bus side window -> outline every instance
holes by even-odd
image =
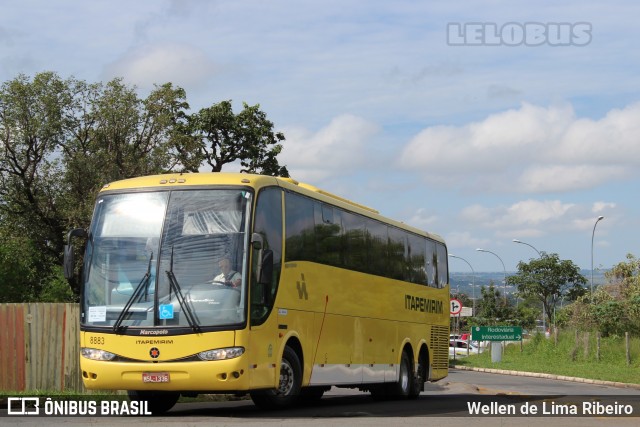
[[[282,262],[282,192],[279,188],[271,187],[262,190],[258,196],[255,217],[254,232],[260,234],[263,239],[263,250],[272,252],[273,260],[273,277],[269,284],[259,283],[259,279],[255,274],[257,267],[257,251],[253,251],[252,264],[251,287],[251,325],[260,325],[266,320],[273,306],[278,285]]]
[[[426,240],[426,255],[425,259],[426,263],[427,281],[429,286],[434,287],[438,287],[437,278],[437,264],[436,243],[430,240]]]
[[[436,243],[437,255],[437,281],[436,285],[438,288],[442,288],[446,286],[449,280],[448,273],[448,263],[447,250],[445,245],[440,243]]]

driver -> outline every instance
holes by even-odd
[[[221,273],[214,278],[212,282],[219,282],[223,283],[227,286],[236,287],[240,286],[241,281],[242,277],[241,274],[231,269],[231,262],[229,258],[224,258],[219,261],[219,266]]]

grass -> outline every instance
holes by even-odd
[[[500,362],[493,363],[488,350],[479,355],[461,358],[456,360],[456,365],[530,372],[535,372],[633,384],[640,384],[640,339],[636,338],[630,340],[630,365],[626,359],[626,346],[624,337],[610,337],[601,339],[598,359],[597,342],[594,334],[589,334],[581,332],[576,335],[575,331],[565,331],[559,333],[556,345],[554,338],[546,338],[542,335],[536,335],[523,345],[522,351],[519,343],[514,343],[507,346]]]

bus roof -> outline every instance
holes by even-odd
[[[444,242],[441,237],[380,215],[377,210],[336,195],[308,184],[299,182],[291,178],[287,178],[243,173],[211,172],[202,172],[198,173],[175,173],[144,176],[117,181],[104,185],[100,192],[141,188],[152,188],[194,186],[221,185],[235,185],[250,186],[258,189],[263,187],[276,185],[352,211],[362,215],[381,220],[394,226]]]

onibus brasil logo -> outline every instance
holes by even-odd
[[[35,397],[9,397],[7,400],[7,416],[38,416],[42,415],[61,416],[109,416],[130,415],[134,416],[145,415],[153,415],[149,409],[147,401],[109,400],[96,400],[64,398],[58,399]]]

